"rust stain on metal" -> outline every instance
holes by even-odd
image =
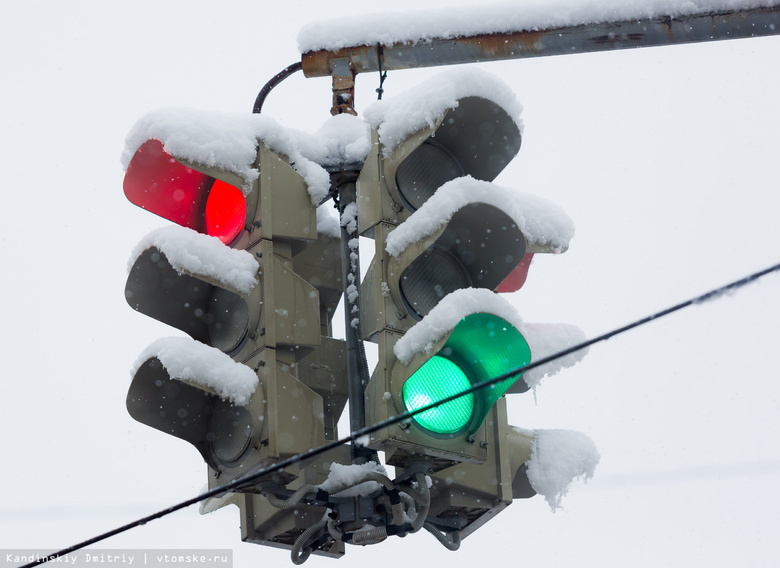
[[[372,48],[365,46],[360,46],[332,51],[330,50],[323,50],[312,52],[307,52],[303,54],[301,59],[303,72],[306,77],[321,77],[332,75],[331,61],[339,59],[343,59],[352,60],[358,58],[362,54],[365,58],[365,53]]]
[[[625,41],[627,40],[636,42],[640,42],[645,38],[645,34],[637,32],[631,32],[633,33],[608,34],[597,36],[590,38],[590,41],[596,44],[604,45],[617,43],[619,41]]]
[[[541,55],[543,46],[542,41],[546,32],[540,31],[526,31],[506,34],[484,34],[468,37],[433,40],[433,45],[447,44],[483,54],[485,60],[511,59],[527,55]],[[347,59],[353,62],[364,61],[374,61],[378,56],[376,46],[358,46],[333,51],[325,50],[303,53],[301,61],[305,77],[320,77],[332,75],[331,61],[339,59]],[[385,53],[401,50],[407,48],[424,48],[425,44],[403,43],[382,46]],[[354,70],[356,74],[365,71],[356,67]]]
[[[477,35],[469,37],[435,38],[425,41],[378,46],[374,45],[353,46],[332,51],[328,50],[313,51],[302,54],[302,68],[306,77],[321,77],[334,75],[333,62],[340,59],[349,61],[354,75],[380,69],[378,58],[382,58],[381,68],[386,70],[414,68],[503,59],[510,59],[567,53],[651,46],[780,34],[780,6],[741,11],[688,15],[666,16],[645,20],[616,21],[531,31]]]
[[[673,24],[677,23],[680,24],[682,23],[678,21],[676,23],[675,20],[670,17],[664,19],[663,23],[666,27],[666,35],[669,42],[671,44],[675,43],[675,36]]]
[[[487,34],[464,38],[456,38],[452,40],[465,45],[474,47],[485,55],[487,59],[510,59],[520,55],[518,51],[530,54],[540,54],[542,50],[542,42],[545,32],[537,31],[526,31],[509,34]]]

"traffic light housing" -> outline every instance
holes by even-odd
[[[535,438],[507,425],[504,394],[529,391],[539,379],[518,369],[571,343],[572,333],[550,337],[524,322],[497,292],[521,288],[533,254],[565,252],[573,231],[569,218],[549,202],[517,193],[491,183],[519,150],[521,126],[510,106],[486,97],[484,87],[453,102],[449,97],[436,115],[401,135],[373,120],[371,150],[358,179],[356,215],[352,201],[354,185],[338,194],[344,227],[354,219],[361,234],[375,239],[375,256],[362,283],[352,259],[358,242],[350,228],[349,243],[317,232],[317,206],[325,195],[312,189],[318,167],[273,136],[264,139],[257,124],[233,132],[251,133],[251,153],[215,130],[212,142],[191,116],[178,125],[198,139],[190,148],[171,126],[136,128],[128,158],[125,191],[130,201],[180,226],[153,232],[135,249],[125,294],[133,308],[190,336],[156,341],[138,360],[126,402],[134,419],[193,444],[208,465],[210,490],[235,481],[234,492],[207,501],[203,512],[232,503],[240,508],[243,541],[288,548],[298,564],[312,552],[337,557],[344,553],[344,543],[367,544],[426,528],[450,549],[512,501],[535,493],[525,469]],[[332,317],[343,293],[361,300],[348,315],[356,336],[378,343],[378,363],[365,389],[366,424],[371,425],[421,408],[500,376],[501,381],[360,438],[354,444],[385,453],[385,462],[396,467],[396,480],[368,468],[344,485],[334,482],[333,464],[359,464],[372,450],[359,455],[345,445],[267,476],[240,483],[249,474],[337,439],[337,422],[348,396],[361,392],[349,370],[346,342],[333,337]],[[340,490],[379,482],[379,492],[338,498]],[[332,180],[352,178],[333,171]]]
[[[311,174],[306,178],[292,166],[290,158],[279,149],[279,135],[270,142],[257,133],[279,129],[255,116],[246,117],[245,128],[234,129],[236,141],[219,128],[230,121],[195,112],[151,115],[141,120],[128,139],[124,192],[131,202],[178,225],[154,231],[135,248],[125,289],[127,302],[136,310],[179,330],[188,336],[156,341],[143,353],[135,367],[127,399],[128,412],[135,420],[193,444],[208,465],[210,489],[321,445],[337,436],[336,425],[347,399],[344,342],[332,337],[331,318],[342,289],[339,239],[318,234],[316,206],[321,196],[310,188]],[[305,530],[301,520],[321,516],[324,509],[303,503],[287,510],[269,506],[262,495],[267,478],[236,486],[240,494],[226,497],[222,503],[236,503],[242,511],[242,536],[248,541],[287,547]],[[349,463],[349,451],[335,450],[319,458],[285,468],[272,479],[286,490],[326,480],[332,462]],[[334,542],[315,552],[333,556],[343,555],[343,544]],[[303,165],[327,178],[326,171],[296,155],[299,167]]]
[[[532,498],[536,493],[527,476],[525,464],[531,459],[531,452],[534,439],[534,432],[507,427],[506,399],[501,397],[491,409],[486,421],[486,443],[489,449],[485,462],[478,464],[463,462],[431,474],[431,505],[427,520],[442,534],[450,534],[457,531],[461,539],[467,537],[512,503],[514,499]]]
[[[377,111],[366,110],[372,127],[372,147],[358,182],[358,225],[363,236],[374,238],[374,256],[361,288],[361,323],[364,339],[378,343],[378,363],[366,388],[367,424],[379,424],[470,389],[471,393],[371,433],[368,446],[385,453],[385,462],[396,467],[397,480],[411,480],[422,471],[432,481],[425,528],[450,550],[516,499],[531,497],[537,493],[527,473],[537,434],[508,425],[505,394],[526,392],[537,385],[541,377],[577,362],[586,353],[580,352],[554,366],[543,366],[524,374],[520,368],[585,339],[575,326],[526,324],[515,310],[498,292],[515,292],[524,285],[532,259],[538,253],[557,254],[567,251],[574,226],[562,209],[539,197],[510,190],[492,182],[520,149],[521,129],[516,106],[497,85],[464,85],[457,87],[463,96],[456,100],[446,86],[426,103],[412,97],[393,108],[390,101]],[[500,377],[501,381],[481,390],[479,385]],[[407,114],[420,118],[416,124]],[[489,92],[504,93],[490,98]],[[414,104],[424,108],[417,114]]]
[[[203,235],[192,230],[208,231],[212,225],[206,222],[213,192],[234,175],[166,154],[158,140],[143,143],[128,167],[126,191],[137,202],[148,196],[150,200],[139,203],[149,210],[191,228],[169,227],[153,233],[139,246],[140,252],[131,267],[125,295],[132,308],[185,332],[196,341],[258,369],[262,388],[250,411],[232,405],[238,427],[267,433],[254,435],[253,445],[260,454],[250,458],[248,453],[233,460],[208,459],[209,466],[226,481],[243,474],[243,461],[254,464],[293,455],[324,442],[324,432],[313,423],[314,418],[323,416],[322,399],[289,372],[292,365],[321,344],[319,296],[317,290],[291,269],[293,246],[304,246],[306,240],[316,234],[315,212],[302,178],[268,147],[259,143],[257,163],[262,171],[272,170],[272,175],[261,175],[243,199],[246,211],[239,227],[230,227],[230,241],[248,241],[245,250],[227,247],[217,235]],[[130,390],[129,407],[132,416],[141,416],[134,400],[151,401],[155,395],[162,402],[169,403],[159,384],[161,368],[150,360],[139,367]],[[277,177],[285,177],[286,207],[274,211],[275,202],[262,194],[269,191],[262,183],[273,186]],[[167,163],[167,169],[153,168],[144,181],[155,191],[139,192],[136,181],[149,163]],[[299,443],[282,443],[281,432],[297,431]],[[287,204],[298,202],[291,217],[306,223],[284,222]],[[150,424],[164,431],[178,431],[173,424],[158,419]],[[158,175],[167,182],[175,165],[177,185],[155,183]],[[174,423],[177,419],[171,412],[166,419]],[[188,395],[186,404],[193,405],[195,399]],[[201,448],[206,445],[204,438],[195,445]],[[288,423],[293,416],[299,423]],[[155,152],[152,161],[145,157]],[[139,166],[138,157],[146,158]]]
[[[361,326],[365,339],[379,343],[379,362],[365,393],[369,425],[420,407],[531,362],[533,356],[520,324],[514,325],[501,315],[513,310],[494,293],[519,267],[526,272],[530,254],[565,252],[573,231],[570,219],[555,206],[532,196],[521,195],[491,183],[521,148],[521,123],[503,105],[482,96],[466,96],[441,108],[438,115],[401,140],[394,138],[388,143],[382,133],[395,131],[395,125],[373,124],[372,148],[358,181],[358,220],[360,232],[375,239],[375,254],[361,289]],[[485,420],[496,401],[511,387],[518,393],[529,388],[515,375],[499,386],[462,397],[401,424],[384,429],[372,437],[372,448],[385,450],[387,463],[401,467],[422,456],[440,469],[461,462],[484,463],[488,458]],[[399,356],[398,345],[437,327],[436,333],[407,356]],[[463,310],[463,290],[485,292],[484,302],[470,310]],[[435,326],[429,318],[448,297],[447,307],[458,318],[434,316]]]

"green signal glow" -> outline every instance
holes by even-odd
[[[443,347],[405,381],[402,391],[403,403],[406,411],[413,411],[463,391],[474,385],[504,374],[531,361],[530,348],[521,333],[505,320],[492,314],[476,313],[466,317],[455,326]],[[480,427],[494,403],[521,377],[517,374],[497,384],[416,415],[414,419],[420,426],[433,433],[445,436],[459,434],[465,430],[469,436]]]
[[[463,370],[450,360],[440,356],[433,356],[404,383],[402,396],[406,410],[412,411],[423,407],[469,388],[471,384]],[[417,415],[413,418],[423,427],[437,434],[453,434],[463,429],[468,423],[473,413],[474,401],[473,394],[469,394]]]

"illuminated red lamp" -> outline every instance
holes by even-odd
[[[527,253],[518,265],[504,280],[496,289],[497,292],[502,293],[508,293],[517,291],[523,286],[527,278],[528,271],[533,257],[533,253]]]
[[[245,226],[246,218],[246,203],[244,195],[239,188],[186,166],[176,160],[174,156],[166,152],[160,140],[152,139],[145,142],[136,152],[127,169],[124,181],[124,192],[128,199],[136,205],[175,223],[218,238],[227,245],[233,242]]]

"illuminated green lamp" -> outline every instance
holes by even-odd
[[[531,351],[526,341],[517,329],[505,320],[492,314],[476,313],[463,318],[454,328],[443,347],[406,380],[401,391],[405,411],[413,411],[463,391],[481,382],[489,380],[531,362]],[[414,416],[415,423],[436,436],[453,437],[462,434],[471,435],[479,428],[493,405],[520,377],[519,373],[495,385],[459,398]]]

